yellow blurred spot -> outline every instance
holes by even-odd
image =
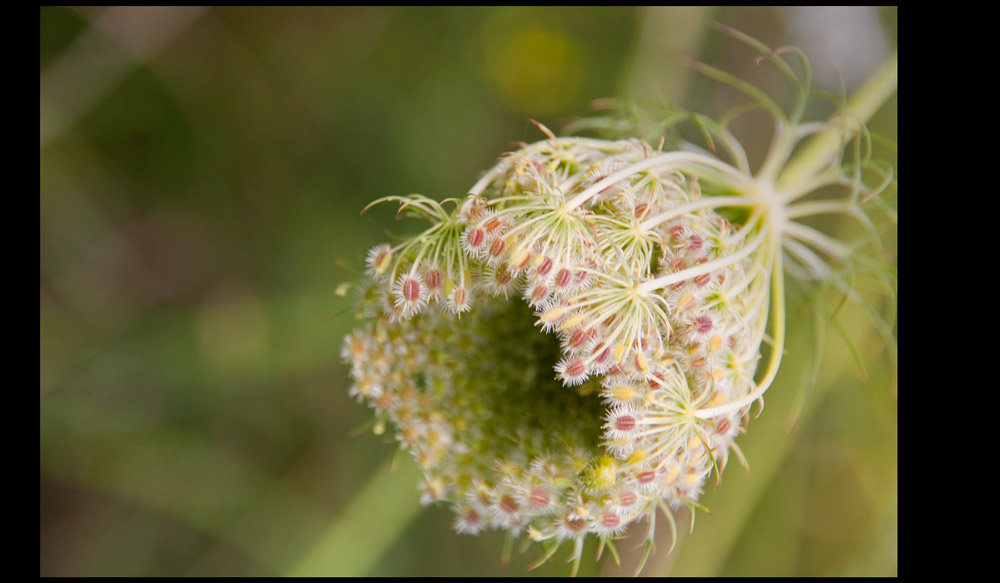
[[[483,72],[509,106],[530,115],[539,115],[563,111],[578,98],[585,70],[585,61],[580,44],[562,31],[528,20],[529,16],[516,9],[499,12],[488,22],[484,31]]]

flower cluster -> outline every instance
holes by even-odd
[[[397,244],[379,245],[369,252],[355,331],[346,338],[342,354],[351,367],[352,393],[377,411],[377,432],[392,426],[400,446],[411,453],[423,470],[422,501],[451,506],[459,533],[499,528],[543,543],[542,562],[568,542],[577,566],[585,538],[589,534],[608,544],[634,522],[645,521],[649,552],[658,515],[674,527],[671,509],[695,506],[707,479],[722,472],[732,454],[743,460],[734,438],[746,429],[749,409],[767,390],[781,360],[784,327],[783,256],[790,255],[810,273],[821,276],[829,269],[821,255],[842,256],[844,245],[796,219],[816,214],[855,211],[850,201],[802,201],[805,194],[842,179],[843,174],[807,181],[808,188],[777,188],[778,170],[801,134],[795,124],[786,124],[762,169],[753,175],[738,154],[728,162],[711,153],[686,149],[664,150],[639,139],[611,140],[553,135],[507,154],[474,185],[466,197],[440,202],[418,195],[380,199],[400,203],[400,210],[428,221],[426,230]],[[774,347],[761,374],[758,366],[768,324]]]

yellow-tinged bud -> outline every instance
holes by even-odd
[[[644,353],[640,351],[636,355],[636,365],[640,372],[646,375],[649,371],[649,369],[646,357]]]
[[[638,465],[647,459],[648,455],[647,450],[643,449],[636,449],[626,460],[626,464],[630,466]]]
[[[566,310],[561,307],[556,307],[549,310],[540,318],[541,322],[545,323],[549,323],[557,321],[564,317]]]
[[[603,456],[594,461],[587,469],[583,478],[584,483],[587,488],[594,491],[603,490],[612,487],[615,483],[617,474],[619,467],[617,462],[612,458],[608,456]]]
[[[580,314],[574,314],[566,319],[561,326],[565,330],[570,330],[580,325],[585,319],[584,315]]]
[[[611,389],[611,394],[614,399],[620,401],[627,401],[636,397],[638,393],[635,388],[630,385],[621,385]]]
[[[527,249],[522,247],[515,250],[510,259],[510,266],[514,269],[520,269],[527,264],[531,256],[530,251]]]
[[[535,541],[540,541],[546,538],[541,532],[532,525],[529,525],[527,531],[530,538]]]
[[[374,264],[375,273],[379,275],[383,274],[392,262],[393,254],[392,250],[388,249],[376,257]]]
[[[678,314],[685,309],[691,306],[694,302],[695,298],[694,294],[690,292],[685,292],[677,301],[677,307],[675,313]]]

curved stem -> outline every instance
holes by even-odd
[[[756,390],[744,397],[735,401],[712,407],[695,411],[694,415],[702,419],[709,419],[739,410],[760,399],[771,385],[779,369],[784,350],[785,328],[785,309],[783,271],[780,246],[775,243],[772,276],[771,296],[774,309],[774,318],[773,323],[774,341],[768,367]]]
[[[815,229],[797,222],[789,221],[784,224],[783,231],[785,235],[811,245],[835,259],[842,260],[849,254],[849,248],[835,239]]]

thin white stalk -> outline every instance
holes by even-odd
[[[647,219],[638,225],[638,229],[642,232],[646,232],[650,229],[671,219],[703,209],[744,206],[752,206],[756,202],[749,198],[744,196],[722,196],[718,197],[706,197],[696,201],[687,203],[678,207],[668,210],[660,214]]]
[[[845,202],[840,200],[829,200],[827,201],[819,201],[803,202],[791,205],[786,208],[786,218],[792,219],[821,214],[834,214],[841,213],[853,216],[860,214],[856,209]]]
[[[792,151],[796,142],[795,133],[795,126],[788,126],[783,119],[775,118],[775,133],[768,152],[756,176],[758,180],[773,185],[776,177],[784,165]]]
[[[784,250],[799,261],[806,269],[808,276],[814,279],[821,279],[829,273],[830,269],[823,260],[805,245],[793,239],[784,239],[783,244]],[[807,273],[797,272],[804,275]]]
[[[791,185],[786,189],[778,193],[779,198],[786,204],[798,199],[827,186],[844,185],[848,185],[847,181],[841,173],[839,167],[835,166],[830,166],[823,171],[807,179],[803,179]]]
[[[783,225],[782,233],[811,245],[835,259],[840,260],[845,259],[849,253],[849,248],[835,239],[803,224],[789,221]]]
[[[729,255],[723,256],[696,266],[689,268],[649,281],[637,286],[638,293],[645,294],[657,289],[661,289],[667,286],[696,277],[703,274],[712,272],[741,261],[756,251],[771,230],[765,226],[747,246]]]
[[[605,189],[624,179],[628,178],[640,172],[657,168],[661,171],[676,168],[681,168],[689,172],[694,172],[697,167],[701,166],[721,173],[729,179],[734,185],[745,186],[748,181],[748,177],[733,167],[712,157],[697,153],[682,152],[670,152],[651,157],[635,163],[603,179],[577,195],[565,203],[565,209],[569,211],[579,206]]]

